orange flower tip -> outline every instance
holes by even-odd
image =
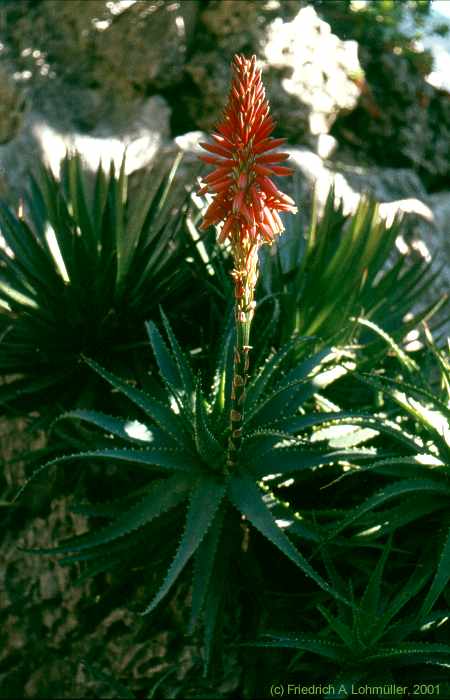
[[[273,196],[279,198],[283,197],[283,193],[279,191],[270,178],[264,175],[261,179],[260,184],[264,193],[266,193],[270,196]]]
[[[261,197],[261,193],[257,191],[254,185],[252,185],[249,189],[249,194],[252,201],[254,207],[259,208],[260,206]]]
[[[278,203],[274,204],[272,208],[277,210],[280,211],[284,211],[292,213],[296,213],[298,210],[297,206],[293,206],[289,204],[281,202],[276,202]]]
[[[286,166],[281,166],[271,165],[271,170],[277,175],[282,176],[286,176],[291,175],[295,172],[292,168],[284,167]]]
[[[217,126],[217,130],[226,138],[231,138],[232,136],[232,130],[230,126],[226,124],[222,123],[221,124]]]
[[[259,138],[263,139],[267,138],[274,129],[275,127],[275,122],[270,118],[272,117],[268,117],[264,126],[265,127],[260,127],[258,130],[258,134]]]
[[[199,156],[198,156],[201,161],[206,163],[209,164],[215,165],[219,163],[219,159],[208,156],[201,155]]]
[[[275,139],[271,138],[262,140],[258,143],[255,143],[253,147],[254,152],[258,154],[263,152],[270,151],[286,143],[286,139],[282,138]]]
[[[263,211],[263,215],[265,220],[265,223],[269,226],[271,230],[277,233],[278,233],[278,225],[275,220],[269,208],[265,207]]]
[[[212,153],[213,153],[217,154],[221,156],[228,157],[229,155],[229,150],[224,148],[224,147],[218,145],[214,145],[203,142],[199,142],[199,145],[204,149]]]
[[[284,226],[282,221],[277,211],[276,210],[272,210],[272,215],[278,227],[278,233],[282,233],[284,230]]]
[[[256,247],[264,242],[270,243],[285,229],[277,211],[296,211],[293,200],[278,189],[269,177],[290,175],[295,171],[279,164],[288,159],[289,154],[274,151],[287,140],[283,138],[274,139],[270,136],[276,125],[271,116],[261,79],[261,71],[256,68],[256,56],[249,59],[238,53],[232,61],[233,75],[227,103],[210,143],[202,142],[201,147],[208,151],[208,155],[200,156],[201,161],[213,166],[212,172],[202,179],[200,193],[212,193],[213,199],[204,216],[203,230],[213,225],[221,224],[219,241],[223,242],[232,231],[237,243],[247,241]]]
[[[290,156],[286,153],[274,153],[272,154],[262,155],[258,155],[256,162],[259,163],[264,163],[268,164],[280,162],[287,160]]]
[[[232,178],[229,167],[221,167],[216,169],[211,173],[203,178],[204,182],[211,184],[215,181],[227,178],[230,179]]]
[[[280,193],[282,201],[283,201],[286,203],[295,207],[295,201],[288,195],[284,193]]]
[[[229,188],[230,187],[230,183],[229,179],[225,179],[213,183],[209,186],[216,192],[220,192],[225,190]]]
[[[222,230],[219,235],[218,239],[217,239],[219,244],[223,244],[225,241],[227,237],[227,233],[222,229]]]
[[[255,172],[259,175],[264,176],[272,175],[274,174],[274,170],[266,167],[257,163],[256,163],[254,167]]]
[[[226,165],[232,167],[236,165],[235,161],[231,159],[225,159],[221,158],[201,155],[202,156],[198,156],[200,160],[208,164],[215,165],[219,167],[222,167]]]
[[[259,225],[261,233],[266,241],[272,243],[274,238],[274,233],[271,229],[270,226],[263,222],[262,221]]]

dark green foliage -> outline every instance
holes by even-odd
[[[377,493],[369,497],[340,523],[338,530],[342,531],[350,525],[357,525],[364,513],[372,513],[372,520],[379,523],[372,537],[377,537],[415,521],[421,521],[426,515],[428,527],[435,527],[435,545],[434,551],[436,572],[431,586],[421,607],[421,617],[428,615],[447,586],[450,579],[450,521],[446,513],[450,496],[450,435],[449,431],[450,411],[450,364],[448,352],[438,350],[432,343],[429,349],[437,364],[439,383],[435,379],[432,387],[428,386],[425,375],[420,370],[412,371],[407,379],[364,375],[362,380],[382,393],[389,408],[389,402],[394,402],[400,409],[398,420],[402,432],[406,435],[413,435],[416,448],[410,457],[393,458],[374,463],[370,468],[376,473],[393,480]],[[392,500],[395,505],[388,510],[378,510]]]
[[[4,204],[0,204],[0,226],[7,248],[0,250],[0,375],[11,375],[11,381],[1,388],[0,401],[6,408],[22,411],[50,408],[54,412],[59,403],[66,406],[72,405],[83,391],[88,395],[89,374],[80,360],[81,352],[114,365],[129,365],[143,339],[143,321],[154,315],[159,303],[164,302],[166,308],[176,307],[179,314],[193,303],[198,290],[192,294],[193,266],[198,276],[205,267],[188,229],[188,197],[183,201],[171,191],[179,158],[169,172],[161,172],[161,167],[152,169],[131,201],[128,195],[124,161],[118,173],[112,165],[108,176],[100,166],[91,182],[77,155],[67,157],[63,163],[61,184],[57,182],[49,169],[41,167],[37,179],[33,179],[24,206],[24,217],[17,215]],[[194,264],[190,266],[185,260],[188,256]]]
[[[174,213],[181,237],[172,272],[177,281],[164,303],[176,333],[163,313],[161,323],[154,323],[157,295],[144,296],[149,249],[141,249],[138,263],[127,245],[114,260],[114,291],[121,306],[127,336],[135,329],[140,361],[135,364],[128,348],[98,352],[95,344],[78,346],[78,372],[96,385],[91,397],[78,397],[57,420],[58,434],[70,439],[65,449],[35,470],[29,483],[49,493],[52,478],[70,492],[72,512],[89,517],[89,531],[30,551],[58,556],[59,566],[70,566],[78,585],[90,584],[99,595],[85,604],[98,619],[116,607],[130,606],[145,646],[161,626],[198,655],[189,672],[180,681],[174,657],[136,680],[105,659],[89,656],[88,664],[112,693],[161,697],[266,697],[277,677],[316,684],[326,677],[341,682],[440,682],[443,695],[448,652],[449,564],[450,558],[448,408],[450,379],[447,354],[432,347],[410,355],[404,347],[404,336],[434,309],[422,307],[409,322],[402,321],[433,278],[427,266],[393,255],[393,242],[402,224],[385,227],[371,202],[362,202],[354,217],[344,217],[331,192],[323,217],[314,220],[304,235],[298,219],[275,254],[262,256],[261,291],[252,332],[251,364],[245,404],[245,421],[237,467],[230,471],[226,464],[235,333],[225,252],[206,237],[201,261],[184,240],[184,227],[196,239],[197,212],[178,219],[177,209],[168,206],[169,223],[156,234],[164,239]],[[182,609],[175,629],[166,619],[176,600]],[[226,674],[235,674],[235,684],[220,684]],[[268,648],[242,646],[256,640]],[[151,347],[141,342],[146,328]],[[194,257],[195,265],[184,264],[185,257]],[[205,669],[217,675],[200,678]],[[21,499],[15,505],[21,518]],[[276,629],[271,638],[260,635]]]
[[[336,688],[326,698],[339,698],[339,687],[342,683],[350,694],[352,687],[367,681],[373,684],[394,682],[393,672],[405,666],[408,670],[422,665],[426,668],[433,666],[445,670],[450,659],[450,644],[421,641],[427,630],[438,624],[448,616],[446,611],[424,619],[425,624],[421,624],[421,618],[417,614],[417,604],[422,590],[430,577],[430,570],[424,561],[418,562],[409,577],[398,586],[391,581],[388,588],[384,575],[389,561],[391,572],[394,567],[389,559],[391,548],[389,542],[384,548],[365,586],[356,598],[351,581],[344,584],[340,576],[329,566],[334,586],[354,601],[353,607],[338,605],[333,607],[318,605],[318,611],[327,623],[321,626],[320,632],[314,635],[299,633],[270,633],[267,640],[259,643],[260,647],[278,647],[300,650],[290,665],[293,669],[312,655],[320,657],[323,674]]]
[[[379,217],[377,203],[362,199],[353,216],[344,216],[341,203],[335,204],[335,192],[331,188],[321,219],[313,209],[311,222],[305,234],[301,231],[301,217],[291,217],[285,221],[287,230],[273,257],[269,251],[263,249],[262,284],[266,294],[276,295],[281,311],[280,334],[284,343],[294,332],[309,336],[318,336],[322,341],[372,343],[375,337],[357,324],[358,317],[370,320],[400,339],[422,319],[433,314],[433,304],[414,313],[406,323],[403,317],[415,306],[434,278],[430,265],[423,260],[410,261],[404,256],[394,255],[395,241],[403,227],[398,219],[389,226]]]
[[[208,396],[202,391],[200,378],[196,378],[166,319],[163,315],[168,344],[152,321],[146,325],[161,378],[166,390],[165,399],[160,401],[126,383],[90,359],[89,365],[114,388],[142,410],[143,422],[118,418],[92,411],[73,411],[63,417],[84,421],[102,429],[110,436],[109,446],[59,457],[39,468],[34,477],[54,465],[101,461],[110,464],[126,464],[134,470],[144,470],[146,486],[135,493],[130,492],[110,523],[48,551],[57,554],[70,554],[65,561],[83,561],[85,551],[93,560],[111,557],[111,566],[118,563],[114,555],[123,540],[129,549],[140,529],[150,527],[147,537],[159,539],[160,516],[175,509],[179,514],[179,541],[174,558],[161,585],[143,612],[150,612],[167,595],[187,564],[194,558],[192,621],[197,620],[203,609],[205,622],[206,659],[215,643],[214,620],[223,604],[224,589],[232,583],[214,575],[215,567],[227,565],[228,557],[248,559],[242,549],[239,521],[248,523],[323,590],[341,598],[290,540],[271,512],[261,481],[275,474],[285,479],[296,472],[349,460],[355,464],[369,456],[365,450],[329,450],[321,446],[312,446],[302,437],[303,419],[307,425],[327,419],[326,415],[306,416],[302,404],[313,395],[318,377],[335,362],[335,353],[329,350],[313,355],[287,374],[283,372],[283,359],[305,341],[297,336],[288,346],[273,354],[255,374],[248,387],[248,411],[237,468],[230,472],[226,464],[229,392],[231,365],[227,358],[231,351],[234,329],[230,327],[228,341],[221,346],[211,390]],[[295,514],[288,509],[283,516],[295,519]],[[185,502],[185,515],[178,507]]]
[[[343,606],[338,599],[317,602],[317,610],[326,621],[325,625],[307,610],[299,615],[296,625],[284,610],[278,617],[268,612],[265,629],[275,630],[257,642],[257,649],[269,648],[274,660],[275,649],[300,650],[291,662],[284,683],[295,683],[299,675],[304,684],[321,681],[325,677],[338,688],[343,684],[350,693],[352,685],[437,683],[445,696],[450,652],[448,641],[448,586],[450,578],[450,522],[447,515],[450,493],[449,470],[450,464],[449,407],[450,367],[448,351],[437,349],[429,339],[429,359],[422,357],[422,369],[386,335],[397,358],[396,371],[389,377],[382,371],[359,375],[359,379],[377,392],[378,408],[372,407],[371,416],[333,413],[328,405],[329,424],[323,427],[312,419],[312,445],[325,441],[329,446],[347,449],[370,441],[390,454],[349,469],[327,485],[327,497],[314,512],[315,533],[307,533],[312,513],[302,506],[298,511],[299,519],[286,529],[292,538],[315,537],[316,556],[322,557],[333,588],[354,604]],[[282,491],[292,500],[299,502],[302,491],[314,489],[314,481],[309,479]],[[282,517],[279,497],[271,512]],[[364,434],[371,426],[375,433]],[[270,675],[261,682],[269,683]]]

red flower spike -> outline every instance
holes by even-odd
[[[237,54],[232,63],[233,76],[228,101],[216,133],[212,134],[213,144],[205,143],[200,144],[210,155],[200,156],[202,161],[215,167],[212,173],[204,179],[205,184],[199,192],[209,192],[214,198],[205,214],[201,229],[224,221],[219,239],[222,243],[228,237],[234,245],[243,245],[247,250],[273,240],[285,229],[276,211],[296,212],[296,208],[292,199],[283,193],[269,180],[269,176],[285,176],[291,174],[293,170],[278,164],[288,158],[288,154],[273,151],[284,143],[286,139],[275,139],[269,136],[276,126],[269,113],[269,106],[261,79],[261,73],[256,67],[256,56],[249,59]]]

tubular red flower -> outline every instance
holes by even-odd
[[[282,177],[289,175],[294,171],[279,164],[288,158],[288,154],[273,151],[284,143],[286,139],[274,139],[270,135],[276,126],[270,115],[260,72],[256,67],[256,56],[249,59],[237,54],[232,63],[233,76],[228,101],[216,133],[212,134],[213,143],[200,144],[210,155],[200,156],[201,160],[215,168],[204,180],[200,193],[210,193],[214,198],[204,216],[201,229],[224,221],[219,240],[223,242],[227,238],[252,246],[272,241],[285,229],[276,211],[296,212],[296,208],[292,199],[278,190],[269,177],[275,175]]]

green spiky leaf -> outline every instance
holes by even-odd
[[[120,515],[110,524],[91,534],[82,536],[72,540],[70,544],[64,545],[49,549],[34,550],[35,553],[53,553],[78,552],[107,544],[112,541],[125,536],[149,523],[167,510],[174,508],[187,498],[191,484],[190,479],[176,475],[156,482],[149,487],[145,496],[127,511]]]
[[[342,597],[332,590],[327,582],[321,577],[298,551],[276,522],[265,505],[262,499],[263,494],[255,482],[246,476],[233,476],[230,482],[229,489],[230,499],[235,506],[249,521],[259,531],[287,557],[301,569],[305,574],[311,578],[324,590],[338,597]]]
[[[208,531],[225,494],[225,484],[212,479],[203,479],[193,489],[189,505],[185,529],[177,552],[164,581],[156,596],[142,614],[146,614],[152,611],[166,595],[189,560],[198,548]]]

